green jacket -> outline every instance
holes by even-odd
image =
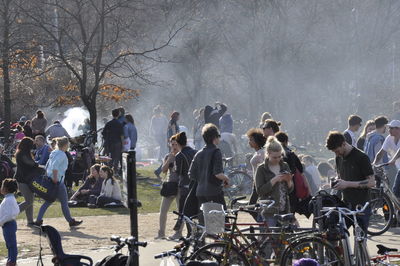
[[[268,164],[268,157],[264,162],[257,167],[255,180],[256,184],[256,189],[260,199],[271,199],[275,201],[275,203],[273,207],[269,209],[264,210],[262,214],[268,214],[283,213],[279,211],[280,201],[281,192],[279,188],[281,182],[276,183],[273,187],[270,180],[275,177],[275,174],[269,169]],[[286,186],[287,193],[283,196],[286,198],[285,209],[284,213],[290,212],[289,199],[288,194],[293,190],[294,186],[287,188],[287,182],[281,183]],[[291,172],[289,167],[287,163],[280,161],[280,172],[284,171]]]

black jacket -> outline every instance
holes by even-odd
[[[186,146],[176,155],[175,160],[175,172],[178,174],[179,178],[179,185],[180,187],[189,185],[190,182],[188,174],[189,169],[192,162],[193,158],[197,151],[188,146]]]
[[[21,152],[16,155],[16,158],[17,168],[16,172],[15,176],[14,176],[17,181],[21,183],[25,183],[29,184],[32,179],[34,176],[38,176],[44,172],[43,169],[39,168],[37,163],[34,160],[29,154],[21,153]]]

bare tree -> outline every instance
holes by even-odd
[[[45,48],[45,53],[49,55],[49,60],[61,67],[67,68],[71,74],[71,82],[65,86],[69,94],[60,99],[66,101],[81,100],[89,112],[92,129],[97,129],[96,99],[100,92],[107,97],[107,91],[115,92],[124,91],[123,97],[129,97],[129,93],[135,95],[136,91],[132,88],[123,87],[118,82],[122,79],[149,81],[146,71],[145,60],[159,62],[163,60],[156,53],[163,48],[168,46],[174,37],[183,26],[173,28],[164,35],[163,41],[155,41],[149,46],[151,36],[146,35],[146,20],[152,9],[141,1],[121,0],[103,0],[99,1],[83,0],[64,1],[60,0],[36,0],[34,5],[28,9],[22,6],[24,12],[30,19],[33,26],[41,31],[41,42]]]

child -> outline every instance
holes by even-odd
[[[2,226],[4,239],[8,250],[8,258],[6,266],[12,266],[16,265],[17,255],[18,251],[17,250],[16,234],[17,228],[17,224],[15,220],[19,212],[19,207],[15,198],[14,193],[18,190],[17,182],[13,179],[8,178],[2,181],[1,192],[4,196],[4,198],[0,205],[0,226]]]

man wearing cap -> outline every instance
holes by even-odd
[[[393,191],[397,197],[400,197],[400,151],[399,153],[400,145],[400,120],[393,120],[388,124],[389,130],[389,136],[387,136],[379,152],[376,155],[373,164],[379,163],[385,154],[389,154],[388,155],[390,159],[389,163],[395,164],[398,172],[397,173],[393,187]]]

